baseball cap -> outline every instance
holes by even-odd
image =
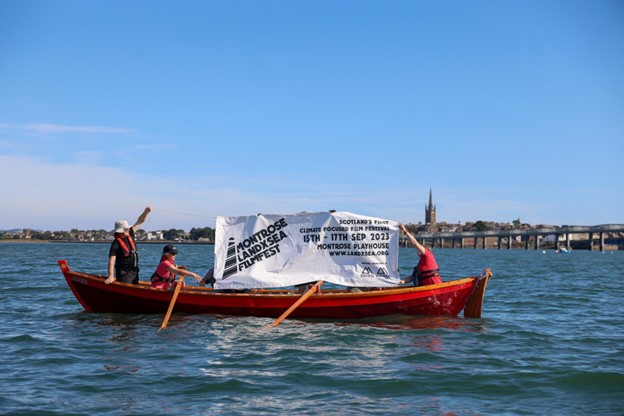
[[[163,253],[166,253],[177,254],[178,252],[177,248],[173,245],[171,244],[169,244],[165,246],[163,250]]]

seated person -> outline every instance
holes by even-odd
[[[437,263],[434,256],[429,247],[421,245],[411,233],[406,228],[403,224],[399,224],[399,228],[405,233],[412,246],[416,249],[419,257],[419,261],[412,274],[405,279],[398,281],[400,285],[413,281],[415,286],[423,286],[443,283],[442,281]]]
[[[189,271],[183,266],[176,266],[174,260],[178,252],[177,248],[173,244],[169,244],[164,247],[161,259],[156,269],[151,278],[151,288],[166,290],[170,289],[175,280],[175,275],[190,276],[195,278],[198,282],[202,280],[201,276],[193,272]]]

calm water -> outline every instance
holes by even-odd
[[[167,329],[158,334],[163,315],[86,314],[66,285],[55,260],[65,258],[74,270],[105,274],[108,244],[0,244],[0,254],[5,260],[1,275],[0,364],[0,414],[150,414],[267,415],[271,414],[350,415],[369,414],[480,415],[544,415],[624,415],[624,252],[576,252],[558,255],[552,251],[434,250],[446,280],[479,273],[484,267],[491,267],[494,275],[487,290],[482,319],[438,317],[393,317],[381,322],[346,323],[286,321],[269,331],[265,327],[272,319],[174,314]],[[202,275],[212,264],[212,246],[181,245],[177,261]],[[150,275],[158,260],[162,245],[140,245],[143,279]],[[399,257],[404,276],[414,266],[415,250],[403,248]]]

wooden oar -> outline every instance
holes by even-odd
[[[310,288],[287,310],[269,326],[274,327],[278,325],[283,320],[287,317],[299,306],[313,294],[318,291],[320,287],[325,281],[321,280],[316,282],[316,284]]]
[[[167,324],[173,310],[175,302],[180,291],[183,285],[184,277],[185,276],[180,276],[180,278],[176,285],[169,307],[163,322],[161,326],[158,331],[158,332],[167,326]]]

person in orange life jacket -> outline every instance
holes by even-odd
[[[108,270],[108,276],[104,283],[109,284],[117,280],[125,283],[138,284],[139,280],[139,275],[138,254],[135,242],[135,233],[142,225],[151,211],[151,207],[147,206],[131,228],[126,220],[119,220],[115,222],[115,238],[111,244],[109,251]]]
[[[412,234],[408,231],[404,225],[400,223],[399,227],[407,236],[412,246],[416,248],[419,257],[419,261],[412,274],[412,275],[403,280],[398,281],[400,285],[413,281],[415,286],[422,286],[443,283],[439,273],[439,268],[433,254],[429,248],[420,244]]]
[[[154,273],[151,278],[151,287],[153,288],[166,290],[169,289],[175,280],[175,275],[190,276],[196,279],[199,283],[202,279],[202,277],[196,273],[189,271],[183,266],[176,266],[174,261],[178,251],[174,245],[169,244],[164,247],[161,259]]]

